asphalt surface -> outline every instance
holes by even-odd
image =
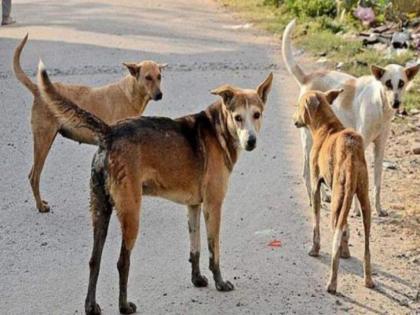
[[[290,122],[298,89],[280,64],[278,43],[266,35],[253,29],[238,28],[239,21],[209,0],[118,1],[114,0],[70,1],[13,1],[13,15],[19,23],[14,26],[0,28],[0,314],[81,314],[87,289],[88,265],[92,243],[92,231],[88,209],[90,164],[95,148],[57,137],[46,163],[41,181],[41,193],[52,207],[52,212],[44,214],[37,213],[27,177],[32,163],[32,139],[29,120],[32,96],[15,78],[11,70],[11,60],[14,48],[25,33],[29,31],[29,40],[22,56],[23,69],[33,78],[39,56],[43,59],[53,79],[61,82],[100,85],[115,81],[127,73],[121,62],[149,59],[170,64],[163,77],[163,101],[150,103],[145,114],[175,117],[201,110],[216,99],[208,91],[226,82],[244,87],[255,87],[273,70],[275,77],[256,151],[241,155],[232,175],[224,207],[222,234],[221,266],[225,279],[232,281],[236,288],[233,292],[219,293],[211,280],[208,288],[197,289],[190,283],[189,245],[185,207],[160,199],[145,198],[142,205],[141,232],[133,253],[129,281],[129,299],[137,304],[139,314],[303,314],[316,313],[321,314],[342,313],[352,309],[362,312],[379,313],[363,301],[348,299],[342,302],[324,291],[328,277],[330,242],[325,241],[322,259],[308,257],[311,233],[307,201],[300,175],[301,152],[298,134]],[[103,256],[97,294],[97,299],[105,314],[118,314],[118,275],[116,267],[120,242],[120,231],[117,219],[113,215]],[[362,294],[370,294],[363,286],[360,257],[340,270],[338,291],[345,282],[354,282]],[[207,246],[203,227],[201,269],[209,279]],[[281,240],[281,248],[267,246],[273,240]]]

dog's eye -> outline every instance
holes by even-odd
[[[149,75],[148,75],[144,78],[148,81],[152,81],[154,79]]]
[[[242,122],[242,117],[239,115],[237,115],[233,118],[238,122]]]
[[[161,79],[161,77],[160,73],[157,77],[157,78],[160,82]]]
[[[399,89],[403,88],[404,84],[404,81],[403,80],[399,80],[398,87]]]
[[[253,117],[255,118],[253,119],[259,119],[261,115],[259,112],[255,112],[257,113],[254,113]]]
[[[387,80],[385,83],[385,84],[388,89],[392,89],[392,85],[391,80]]]

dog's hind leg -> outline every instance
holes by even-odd
[[[190,240],[190,258],[189,260],[192,266],[192,283],[197,287],[205,287],[208,285],[208,281],[205,276],[201,275],[199,262],[200,260],[200,249],[201,245],[200,238],[200,223],[201,209],[201,205],[196,205],[192,206],[188,206],[188,225]]]
[[[375,194],[375,208],[378,216],[382,217],[388,215],[386,211],[382,209],[380,196],[381,194],[382,172],[383,168],[383,162],[385,146],[386,140],[388,136],[388,131],[384,131],[374,142],[374,188]]]
[[[337,284],[337,277],[343,241],[344,242],[348,241],[343,239],[343,234],[345,233],[347,225],[347,218],[352,202],[355,188],[351,181],[350,174],[344,178],[344,175],[336,174],[335,173],[333,185],[331,214],[332,224],[334,231],[331,259],[331,274],[327,290],[328,292],[333,294],[336,292]]]
[[[107,234],[108,227],[112,210],[112,206],[109,201],[109,196],[106,194],[104,186],[104,178],[102,174],[93,171],[91,179],[91,210],[94,238],[94,243],[91,257],[89,263],[90,271],[88,291],[85,302],[85,312],[89,315],[96,315],[101,314],[101,310],[99,306],[96,302],[96,288],[100,267],[101,257]]]
[[[340,257],[346,259],[351,257],[350,251],[349,249],[349,245],[350,231],[349,226],[347,223],[344,227],[343,232],[341,246],[341,250]]]
[[[58,126],[54,123],[42,122],[42,127],[39,123],[37,124],[32,124],[33,132],[33,137],[34,163],[28,176],[36,203],[36,206],[39,212],[48,212],[50,208],[47,202],[41,198],[40,189],[40,179],[42,170],[47,156],[58,131]]]
[[[365,238],[364,261],[364,274],[365,286],[369,288],[374,288],[374,283],[372,279],[370,256],[369,240],[370,236],[371,214],[371,209],[369,200],[369,196],[367,182],[367,175],[365,176],[366,184],[364,185],[358,184],[357,196],[361,203],[362,215],[364,230]]]
[[[119,309],[122,314],[130,314],[136,312],[136,304],[127,301],[127,287],[130,264],[130,255],[138,234],[139,228],[140,209],[141,201],[141,183],[139,183],[133,178],[127,176],[118,184],[114,184],[111,190],[111,194],[115,203],[115,207],[120,221],[122,232],[122,242],[120,256],[117,265],[119,273],[119,283],[120,287],[119,292]]]
[[[311,249],[309,253],[309,255],[315,257],[319,256],[320,244],[320,209],[321,203],[320,192],[320,188],[321,184],[319,183],[314,183],[316,182],[312,183],[312,187],[314,187],[314,191],[311,193],[312,197],[311,198],[312,202],[313,218],[313,244]]]
[[[206,224],[207,234],[209,253],[209,269],[212,271],[217,291],[230,291],[234,289],[233,284],[229,281],[224,281],[220,269],[220,262],[219,237],[221,220],[222,200],[208,200],[204,202],[204,215]]]

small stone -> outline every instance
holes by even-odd
[[[40,244],[42,245],[40,246],[44,246],[48,245],[48,242],[44,242]]]
[[[417,155],[420,154],[420,146],[418,145],[412,147],[412,152]]]
[[[395,163],[388,161],[384,161],[383,164],[383,166],[385,169],[396,170],[397,168]]]

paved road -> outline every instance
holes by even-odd
[[[307,256],[311,232],[306,199],[299,175],[301,157],[298,134],[291,124],[292,105],[297,95],[297,88],[278,61],[279,47],[273,39],[253,30],[236,29],[235,25],[241,23],[209,0],[119,1],[115,0],[67,1],[14,1],[13,9],[19,25],[0,29],[0,126],[1,130],[0,163],[0,314],[83,314],[83,303],[87,287],[88,263],[92,242],[92,234],[88,209],[88,185],[91,159],[95,148],[58,137],[48,158],[42,180],[42,192],[54,210],[48,214],[39,214],[35,209],[27,177],[32,161],[32,143],[29,122],[32,96],[15,79],[10,69],[13,49],[26,32],[30,32],[30,39],[24,51],[22,61],[25,71],[33,75],[40,55],[56,81],[100,85],[113,81],[126,74],[121,62],[148,59],[169,63],[170,67],[163,76],[164,100],[149,105],[146,114],[175,117],[202,109],[215,99],[208,91],[225,82],[244,87],[255,87],[272,70],[275,74],[274,88],[270,96],[258,147],[253,153],[243,153],[234,171],[225,204],[222,231],[222,268],[225,278],[235,283],[236,290],[229,293],[216,292],[212,281],[207,289],[196,289],[190,282],[189,247],[185,208],[167,201],[145,198],[143,205],[141,235],[134,250],[129,285],[129,295],[142,314],[243,314],[318,313],[328,314],[350,310],[378,313],[377,308],[350,293],[346,299],[333,297],[324,292],[329,266],[329,243],[325,242],[323,258],[317,260]],[[97,296],[105,314],[117,314],[118,280],[116,265],[120,241],[120,228],[114,216],[104,252]],[[351,292],[349,283],[356,283],[360,295],[372,294],[362,287],[360,259],[345,262],[338,287]],[[210,278],[205,240],[203,235],[202,271]],[[266,245],[273,239],[280,239],[283,247],[272,249]],[[380,296],[376,303],[383,303]]]

